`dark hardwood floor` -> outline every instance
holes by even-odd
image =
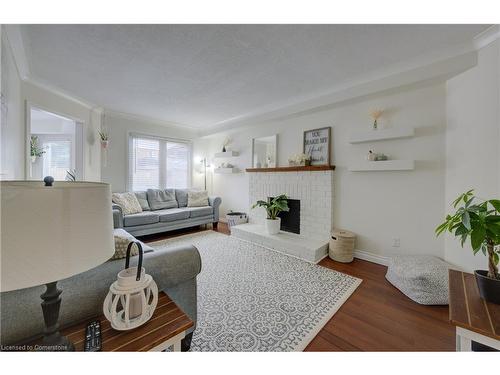
[[[385,279],[386,267],[373,263],[356,259],[351,263],[347,264],[339,263],[326,258],[318,264],[362,279],[362,283],[305,349],[307,351],[455,351],[455,334],[454,327],[448,322],[448,306],[426,306],[417,304],[405,296]],[[143,237],[144,242],[149,242],[200,231],[199,228],[176,231],[166,234]],[[220,222],[217,231],[225,234],[229,234],[228,226]]]

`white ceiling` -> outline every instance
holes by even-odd
[[[32,77],[111,110],[148,117],[198,128],[205,128],[274,106],[318,95],[385,68],[411,62],[427,54],[455,48],[472,41],[473,37],[488,27],[484,25],[22,25],[21,30]]]

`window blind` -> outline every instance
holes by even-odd
[[[129,144],[129,168],[128,189],[134,191],[143,191],[149,188],[187,188],[190,184],[190,168],[191,148],[189,143],[177,142],[160,138],[156,138],[137,135],[130,135]]]
[[[166,177],[167,187],[172,188],[184,188],[188,187],[187,183],[189,179],[189,154],[190,156],[189,147],[187,144],[167,142],[166,145]]]
[[[72,167],[71,152],[72,142],[69,140],[50,140],[42,143],[42,146],[45,152],[43,159],[43,176],[53,176],[55,180],[65,180],[66,174]]]

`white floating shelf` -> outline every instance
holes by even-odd
[[[366,142],[387,140],[405,138],[413,137],[415,133],[414,128],[410,127],[400,127],[396,128],[392,128],[372,130],[354,133],[350,137],[349,143],[353,144]]]
[[[239,173],[239,169],[234,167],[232,168],[216,168],[214,169],[214,173],[219,174],[228,174]]]
[[[214,156],[216,158],[224,158],[235,157],[239,155],[240,154],[236,151],[231,151],[231,150],[229,151],[216,153]]]
[[[396,171],[415,170],[415,160],[388,160],[386,161],[365,161],[354,164],[349,167],[348,170],[353,172],[370,171]]]

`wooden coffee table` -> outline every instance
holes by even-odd
[[[135,329],[127,331],[117,331],[112,328],[109,321],[103,315],[88,319],[84,322],[69,327],[61,330],[61,334],[66,335],[74,345],[76,351],[83,351],[84,345],[86,324],[94,320],[99,320],[101,324],[102,346],[102,351],[162,351],[170,347],[175,351],[181,351],[181,340],[185,337],[186,331],[195,324],[164,292],[160,292],[157,306],[151,319],[143,325]],[[33,347],[41,343],[41,339],[27,344]]]
[[[496,349],[500,351],[500,305],[495,304],[484,301],[480,296],[475,276],[471,274],[454,270],[449,270],[449,314],[450,322],[456,326],[456,351],[471,351],[471,342],[474,341]]]

